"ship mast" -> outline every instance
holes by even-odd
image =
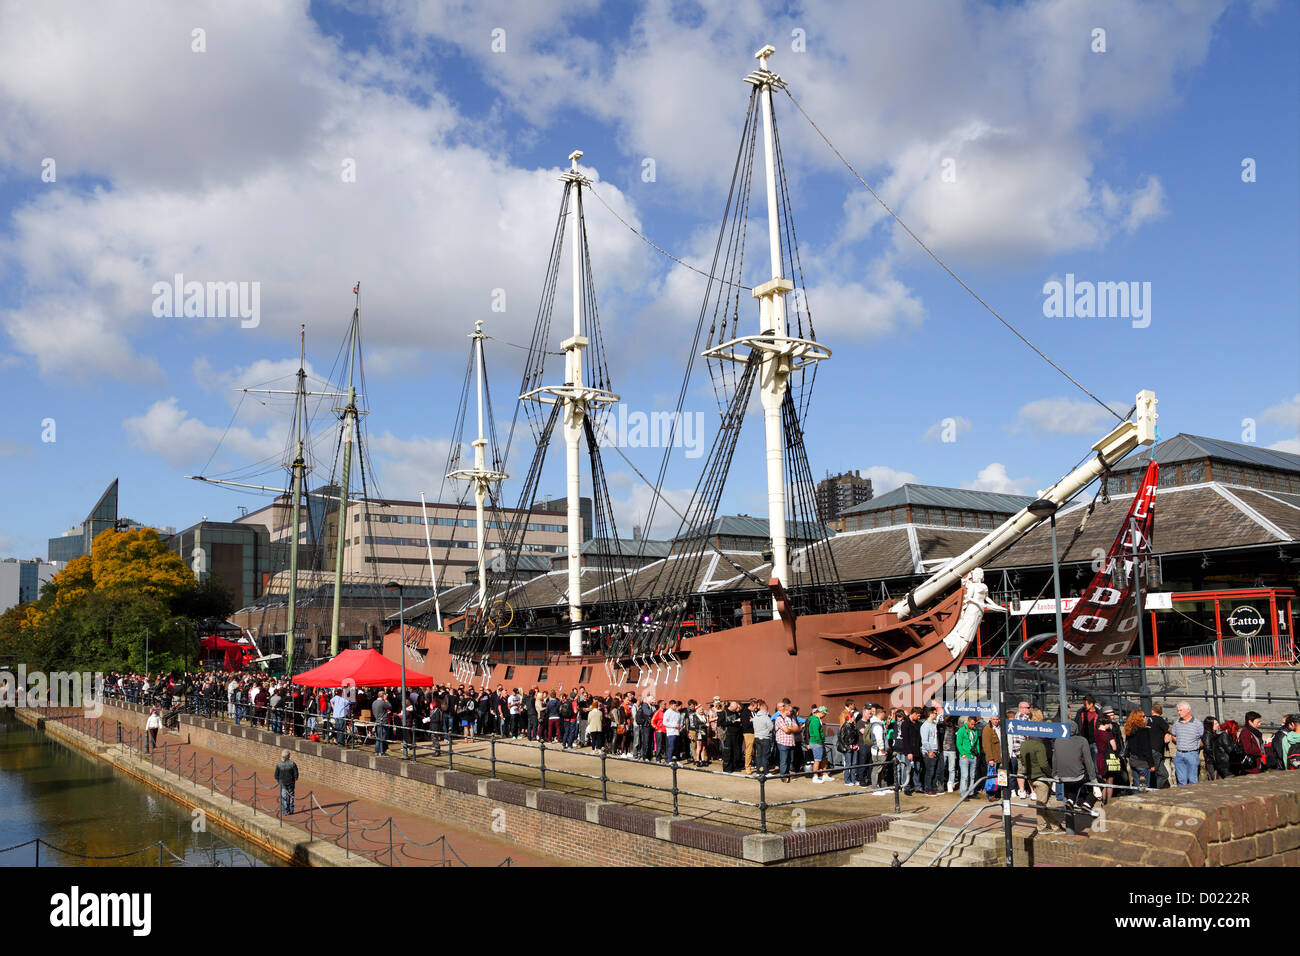
[[[579,170],[578,161],[583,155],[582,150],[575,150],[568,156],[571,166],[561,178],[565,183],[565,194],[572,223],[573,335],[560,343],[565,355],[565,383],[559,386],[546,386],[526,391],[520,399],[561,406],[566,450],[566,474],[568,533],[568,600],[570,631],[569,654],[577,656],[582,653],[581,548],[582,536],[580,505],[580,468],[579,449],[589,412],[619,401],[619,396],[597,385],[589,385],[584,382],[583,352],[592,342],[582,332],[583,304],[590,291],[584,282],[585,227],[581,213],[581,189],[590,182]]]
[[[574,390],[566,399],[563,421],[566,451],[568,581],[568,599],[570,614],[570,655],[578,655],[582,652],[581,553],[579,444],[587,407],[579,398],[583,383],[582,353],[589,341],[581,335],[581,223],[576,202],[571,205],[572,226],[573,336],[561,343],[566,355],[566,384]],[[583,155],[581,150],[574,150],[569,156],[571,169],[564,178],[578,190],[587,181],[578,170],[577,161]]]
[[[473,343],[477,390],[477,439],[472,443],[474,450],[474,468],[467,470],[456,470],[447,474],[448,478],[470,481],[474,487],[476,514],[478,579],[479,587],[478,605],[481,613],[485,613],[487,601],[486,546],[486,529],[484,511],[484,501],[490,485],[508,478],[506,473],[486,469],[485,450],[487,441],[484,435],[484,367],[482,320],[476,320],[475,331],[469,335]]]
[[[287,602],[285,657],[286,673],[291,674],[295,648],[298,572],[298,551],[301,523],[301,502],[308,497],[318,497],[306,491],[306,471],[303,431],[306,415],[306,398],[310,395],[341,397],[343,393],[331,392],[308,392],[306,387],[305,354],[305,325],[300,325],[300,364],[296,374],[296,383],[294,391],[260,388],[241,388],[243,393],[276,394],[293,394],[295,398],[295,457],[291,464],[292,478],[290,488],[286,489],[222,479],[191,475],[185,477],[193,480],[290,496],[289,557],[290,561]]]
[[[830,357],[829,350],[809,340],[789,337],[787,333],[785,296],[794,290],[794,282],[783,275],[780,212],[778,203],[771,91],[775,88],[784,88],[784,80],[768,69],[768,57],[776,52],[773,46],[767,45],[755,53],[760,68],[745,77],[745,81],[758,88],[763,125],[764,157],[771,278],[753,288],[752,295],[759,303],[759,334],[720,346],[705,353],[743,362],[734,348],[741,343],[762,353],[759,371],[760,402],[763,408],[768,496],[769,530],[772,548],[772,576],[784,589],[789,586],[789,553],[784,465],[785,457],[781,411],[792,372],[804,365]],[[774,618],[782,616],[774,596],[772,605]]]
[[[359,281],[354,288],[354,308],[349,335],[348,404],[341,410],[343,417],[342,471],[337,512],[336,547],[333,602],[331,621],[331,658],[339,654],[339,636],[342,572],[346,539],[348,531],[346,524],[352,450],[358,415],[354,382],[355,359],[357,350],[359,319]]]
[[[297,385],[295,401],[295,421],[296,425],[295,456],[292,466],[290,536],[290,577],[288,587],[285,656],[285,674],[292,675],[295,646],[298,569],[298,554],[300,515],[300,503],[304,485],[305,465],[302,426],[305,413],[306,376],[305,369],[305,324],[300,327],[300,364],[297,374]]]

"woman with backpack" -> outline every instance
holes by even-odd
[[[1123,729],[1132,785],[1140,789],[1149,788],[1151,781],[1151,775],[1154,758],[1151,748],[1150,734],[1148,732],[1145,712],[1140,709],[1131,711]]]
[[[1099,780],[1104,784],[1113,785],[1123,770],[1114,725],[1113,710],[1108,707],[1098,719],[1094,734],[1094,742],[1097,748],[1096,762]],[[1101,804],[1107,804],[1112,791],[1112,786],[1104,786],[1102,790]]]
[[[1220,773],[1218,767],[1219,763],[1218,756],[1220,748],[1219,739],[1221,732],[1221,726],[1217,718],[1211,715],[1203,719],[1203,749],[1207,780],[1216,779],[1225,775]]]
[[[1228,720],[1222,723],[1222,730],[1217,743],[1218,748],[1222,756],[1220,766],[1223,776],[1236,776],[1242,774],[1241,766],[1243,751],[1239,738],[1240,728],[1236,721]]]

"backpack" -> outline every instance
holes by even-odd
[[[1266,770],[1272,770],[1283,769],[1286,765],[1282,749],[1286,731],[1285,726],[1275,733],[1267,749],[1266,760]]]
[[[1247,766],[1247,756],[1239,735],[1236,739],[1231,741],[1228,748],[1228,761],[1230,773],[1237,775],[1243,770],[1251,768]],[[1253,767],[1254,756],[1250,755],[1251,765]]]
[[[574,716],[574,712],[573,707],[570,701],[567,699],[560,704],[560,717],[565,720],[572,719]]]
[[[840,727],[837,734],[836,743],[837,749],[842,753],[847,753],[860,744],[860,733],[855,723],[847,719]]]
[[[1300,740],[1290,745],[1285,756],[1284,769],[1295,770],[1300,770]]]

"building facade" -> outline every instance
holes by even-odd
[[[37,599],[42,585],[47,582],[57,573],[58,569],[56,565],[38,560],[22,560],[10,558],[0,561],[0,613],[19,604],[28,603]]]
[[[841,531],[855,531],[911,524],[951,528],[992,529],[1033,501],[1031,497],[913,484],[909,483],[842,513],[836,527]]]
[[[250,604],[265,592],[270,575],[275,571],[269,533],[261,525],[203,521],[172,535],[167,543],[168,548],[179,555],[191,569],[200,582],[214,577],[233,594],[237,608]]]
[[[818,483],[816,489],[818,517],[823,524],[830,525],[846,510],[871,500],[873,496],[872,479],[860,477],[860,470],[827,477]]]

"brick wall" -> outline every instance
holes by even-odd
[[[1101,831],[1095,825],[1088,840],[1078,847],[1072,863],[1079,866],[1147,865],[1158,866],[1300,866],[1300,772],[1277,771],[1152,792],[1111,802]]]
[[[265,766],[268,781],[283,749],[294,751],[304,787],[315,781],[402,812],[414,812],[470,830],[481,828],[551,857],[584,864],[674,866],[828,865],[872,840],[889,821],[879,818],[830,824],[790,833],[761,835],[688,818],[663,817],[635,807],[597,801],[557,791],[543,790],[354,750],[341,750],[333,744],[275,735],[265,730],[183,715],[179,735],[194,745],[253,766]],[[104,716],[132,727],[142,727],[148,709],[116,701],[105,704]]]

